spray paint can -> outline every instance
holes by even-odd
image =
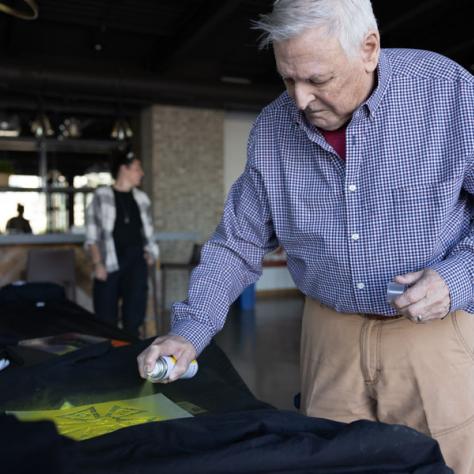
[[[401,284],[394,281],[392,281],[388,283],[387,287],[387,291],[386,295],[388,303],[392,303],[395,299],[406,291],[407,287],[407,285]]]
[[[163,381],[168,379],[173,369],[176,364],[176,358],[173,356],[160,356],[157,360],[154,367],[152,371],[147,374],[147,379],[152,382],[158,382]],[[187,378],[191,378],[197,373],[198,369],[198,364],[196,360],[192,360],[186,371],[180,378],[186,379]]]

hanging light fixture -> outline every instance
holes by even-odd
[[[34,20],[38,18],[38,8],[37,4],[35,0],[23,0],[27,7],[26,10],[21,9],[11,6],[4,2],[0,2],[0,11],[18,18],[25,20]]]
[[[52,127],[49,119],[44,112],[40,112],[36,117],[31,123],[31,130],[36,138],[40,138],[52,136],[54,135],[54,131]]]
[[[65,118],[63,122],[59,126],[59,139],[70,138],[79,138],[82,133],[82,126],[79,120],[73,117],[68,117],[70,118]]]
[[[133,137],[133,131],[125,117],[122,106],[123,106],[121,98],[123,94],[121,84],[121,70],[116,79],[115,84],[117,99],[117,108],[116,119],[113,126],[111,133],[111,137],[116,140],[120,141],[124,141],[129,139]]]
[[[133,137],[133,132],[129,124],[126,120],[122,118],[118,118],[115,122],[111,134],[112,138],[117,140],[122,141]]]

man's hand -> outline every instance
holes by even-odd
[[[94,278],[101,281],[106,281],[107,279],[108,274],[104,264],[100,263],[94,265],[94,269],[93,274]]]
[[[402,314],[411,320],[418,323],[443,318],[449,313],[450,307],[450,297],[449,290],[445,282],[437,272],[431,269],[426,269],[420,271],[397,276],[394,281],[410,286],[405,292],[393,301],[393,306]]]
[[[163,383],[171,382],[179,378],[187,369],[192,360],[196,358],[196,351],[193,345],[183,337],[169,334],[168,335],[156,338],[151,345],[140,354],[137,358],[139,372],[141,377],[146,379],[148,375],[153,369],[157,359],[161,356],[174,356],[177,361],[175,366],[168,380],[163,381]]]

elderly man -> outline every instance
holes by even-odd
[[[176,379],[223,325],[229,304],[260,275],[263,254],[281,244],[288,254],[288,267],[299,289],[306,295],[301,342],[302,410],[309,415],[349,422],[360,418],[408,425],[436,438],[449,465],[458,473],[474,473],[474,328],[474,229],[470,226],[474,188],[474,78],[463,68],[438,54],[414,50],[380,50],[379,33],[369,0],[278,0],[271,14],[263,16],[257,25],[265,32],[263,44],[273,44],[277,67],[288,90],[261,112],[250,134],[246,169],[231,190],[219,228],[203,249],[201,265],[192,274],[188,300],[174,305],[172,333],[158,338],[138,357],[140,374],[144,377],[160,354],[173,354],[179,359],[172,379]],[[390,305],[386,299],[387,283],[394,279],[409,288]]]

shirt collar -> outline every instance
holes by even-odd
[[[390,63],[385,53],[381,49],[380,53],[378,65],[376,70],[377,78],[377,85],[375,89],[363,105],[367,106],[369,110],[371,115],[374,115],[379,107],[387,90],[391,80],[392,75],[392,71]]]

